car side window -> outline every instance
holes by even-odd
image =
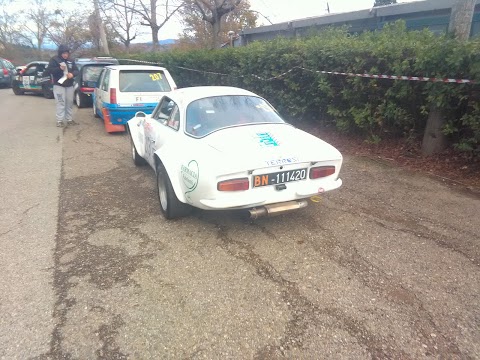
[[[103,91],[107,91],[109,90],[108,85],[109,87],[110,70],[109,69],[105,69],[105,72],[101,86],[101,88]]]
[[[97,88],[101,88],[102,83],[103,85],[103,81],[106,71],[106,69],[103,69],[100,75],[96,86]]]
[[[26,76],[32,76],[36,75],[37,71],[37,65],[31,65],[24,71],[23,75]]]
[[[178,130],[180,125],[180,113],[179,109],[177,105],[175,105],[168,120],[167,125],[168,126],[176,130]]]
[[[174,101],[169,98],[165,96],[161,100],[154,113],[152,117],[157,121],[164,125],[166,125],[175,129],[178,129],[179,125],[179,116],[178,107]]]
[[[37,67],[36,73],[39,77],[43,76],[44,70],[45,72],[46,65],[42,64],[38,64]]]

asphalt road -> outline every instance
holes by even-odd
[[[1,89],[0,94],[0,359],[325,359],[420,359],[425,358],[480,359],[480,198],[454,185],[363,158],[346,157],[342,171],[343,187],[305,209],[278,217],[247,221],[234,212],[195,211],[189,218],[166,222],[159,212],[152,169],[135,167],[131,159],[128,139],[125,134],[107,135],[98,119],[94,119],[90,108],[75,111],[77,125],[63,129],[55,128],[54,102],[37,96],[14,96],[10,89]]]

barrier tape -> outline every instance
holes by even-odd
[[[352,77],[357,77],[377,79],[399,80],[406,81],[437,82],[445,83],[468,84],[476,84],[477,82],[473,80],[465,79],[441,78],[416,76],[392,75],[360,73],[353,73],[329,71],[312,70],[297,66],[277,76],[268,78],[264,78],[254,74],[249,75],[263,81],[269,81],[281,78],[293,71],[293,70],[298,69],[314,73],[332,75],[336,75]],[[231,76],[231,74],[227,74],[215,72],[194,69],[178,66],[174,66],[177,68],[190,71],[207,74],[223,76]],[[118,59],[121,61],[126,61],[133,62],[156,65],[162,65],[161,63],[130,59]],[[246,77],[246,75],[239,75],[239,77]]]
[[[326,71],[313,71],[314,72],[324,74],[329,74],[346,76],[355,77],[369,78],[378,79],[403,80],[408,81],[436,82],[448,83],[467,84],[475,84],[475,80],[463,79],[440,78],[430,77],[404,76],[386,75],[380,75],[364,73],[365,74],[355,73],[332,72]],[[312,71],[307,69],[301,68],[307,71]]]

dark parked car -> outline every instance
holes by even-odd
[[[15,66],[8,60],[1,58],[0,59],[0,86],[5,87],[11,87],[12,83],[13,80],[16,74]]]
[[[76,105],[80,108],[92,106],[92,96],[96,84],[98,80],[103,67],[118,63],[117,59],[109,58],[100,58],[104,61],[95,60],[99,58],[95,58],[90,61],[82,61],[78,59],[77,67],[79,67],[79,73],[76,77],[74,87],[75,91],[74,98]]]
[[[45,69],[49,62],[41,61],[34,61],[27,64],[23,70],[20,70],[13,80],[12,85],[13,92],[17,95],[22,95],[27,92],[41,94],[46,98],[53,99],[53,93],[52,84],[50,76],[44,76]]]

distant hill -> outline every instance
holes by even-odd
[[[177,41],[177,39],[162,39],[164,40],[159,40],[159,45],[171,45],[176,43]],[[152,43],[152,41],[145,41],[147,42],[143,42],[140,44],[144,44],[151,45]],[[137,44],[139,44],[138,42]]]

